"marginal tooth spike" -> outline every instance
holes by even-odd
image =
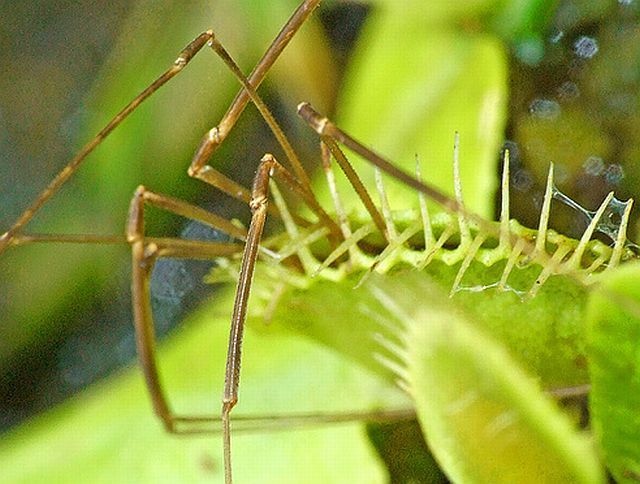
[[[455,197],[458,204],[462,207],[464,207],[460,169],[459,153],[460,135],[456,130],[454,138],[453,159],[453,167],[454,187]],[[458,212],[457,216],[460,230],[460,246],[463,247],[471,243],[471,234],[469,224],[466,218],[462,213]]]
[[[330,231],[326,226],[321,226],[315,230],[305,233],[300,234],[297,239],[291,239],[277,254],[277,260],[283,260],[298,252],[303,248],[308,247],[315,242],[329,235]]]
[[[373,355],[374,359],[387,369],[401,381],[405,382],[408,375],[408,371],[404,365],[380,353],[374,353]]]
[[[361,227],[354,232],[347,238],[327,257],[311,276],[315,277],[322,271],[328,267],[341,256],[348,251],[351,253],[352,248],[356,248],[357,255],[353,254],[354,258],[350,261],[354,264],[361,260],[364,257],[357,248],[357,243],[364,238],[375,231],[375,226],[370,224]]]
[[[338,191],[334,173],[333,172],[331,164],[330,152],[326,144],[321,142],[322,162],[323,168],[333,203],[340,226],[342,232],[345,239],[349,238],[351,235],[351,230],[349,224],[340,195]]]
[[[459,290],[460,284],[465,273],[468,269],[471,263],[475,257],[477,252],[482,244],[486,239],[486,235],[482,234],[478,234],[475,239],[471,245],[467,254],[461,265],[449,294],[449,297],[453,297],[454,294]]]
[[[546,243],[551,201],[553,197],[554,177],[554,164],[550,163],[542,209],[541,208],[538,230],[534,253],[538,254],[546,251]]]
[[[587,246],[601,218],[614,196],[614,192],[610,192],[600,206],[580,239],[579,243],[571,257],[566,264],[566,268],[571,271],[578,269]]]
[[[278,188],[276,183],[271,180],[269,182],[272,198],[279,211],[286,230],[291,240],[296,240],[300,238],[298,228],[279,189]],[[309,275],[313,273],[319,264],[312,254],[307,246],[302,246],[297,252],[300,261],[306,274]]]
[[[430,251],[425,251],[425,256],[423,260],[417,265],[417,270],[421,271],[431,262],[433,258],[437,253],[444,245],[450,237],[454,234],[454,230],[451,226],[447,226],[438,239],[435,244]]]
[[[277,309],[281,301],[282,297],[285,293],[288,286],[285,282],[280,282],[276,284],[274,289],[270,291],[267,300],[267,304],[262,314],[263,320],[266,325],[270,325],[273,321],[274,316]]]
[[[329,148],[326,143],[321,142],[322,163],[331,196],[341,231],[345,242],[351,238],[352,232],[344,206],[338,190],[336,181],[331,162],[331,153]],[[362,258],[362,254],[358,248],[356,239],[356,243],[348,244],[349,264],[353,265],[358,263]],[[316,273],[323,269],[324,267],[328,267],[330,263],[318,269]]]
[[[396,250],[404,244],[412,237],[420,231],[422,227],[418,224],[414,224],[406,229],[405,231],[391,241],[385,248],[375,259],[369,270],[369,271],[376,270],[381,273],[387,272],[389,265],[393,265],[393,259],[389,258]],[[385,264],[386,260],[390,264]]]
[[[503,167],[501,187],[501,202],[500,225],[499,250],[506,251],[510,250],[510,230],[509,226],[510,216],[510,192],[509,188],[510,178],[510,153],[508,149],[505,148],[503,160]]]
[[[510,274],[525,246],[526,241],[525,243],[524,239],[518,239],[515,245],[511,251],[504,269],[500,280],[497,287],[499,291],[505,291],[507,288],[507,281]]]
[[[602,254],[595,259],[589,267],[584,270],[585,275],[586,274],[590,274],[594,272],[604,264],[608,261],[607,260]]]
[[[571,249],[569,245],[563,244],[557,248],[554,254],[545,266],[527,294],[527,299],[532,299],[537,293],[542,286],[551,275],[552,273],[556,272],[562,260]]]
[[[498,235],[499,239],[498,246],[488,251],[483,254],[483,262],[489,266],[512,255],[512,238],[519,241],[519,238],[514,236],[511,232],[510,227],[510,152],[505,148],[503,158],[503,166],[501,184],[501,205],[499,231]],[[500,290],[504,290],[504,287],[497,284]]]
[[[407,242],[412,237],[420,231],[421,227],[419,224],[414,224],[406,229],[402,234],[393,238],[379,255],[378,254],[361,277],[356,287],[360,287],[370,276],[375,271],[379,273],[384,273],[397,262],[397,258],[393,258],[391,257],[397,249]]]
[[[390,354],[394,356],[405,364],[408,356],[406,347],[400,343],[392,341],[391,339],[386,337],[381,333],[373,333],[373,340],[377,343]]]
[[[375,170],[375,181],[377,190],[380,198],[383,215],[389,240],[394,240],[397,236],[397,232],[393,221],[393,217],[388,199],[386,193],[380,169],[376,167]]]
[[[433,247],[436,241],[433,233],[432,226],[425,195],[421,192],[418,192],[418,196],[424,236],[424,251],[428,253]],[[416,178],[421,182],[423,181],[421,171],[421,165],[418,157],[416,154],[416,164],[415,168]]]
[[[413,317],[408,313],[407,313],[403,307],[399,305],[397,301],[382,288],[374,284],[369,288],[372,294],[385,310],[385,316],[393,319],[401,330],[407,330],[413,321]],[[403,335],[402,331],[398,334]]]
[[[628,199],[625,209],[621,218],[619,229],[614,245],[613,251],[606,270],[608,271],[614,269],[619,264],[627,238],[627,229],[629,218],[633,204],[633,199]]]
[[[413,398],[414,397],[414,393],[413,388],[410,383],[409,384],[407,380],[397,379],[395,382],[396,386],[405,393]]]

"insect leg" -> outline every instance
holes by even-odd
[[[312,129],[322,136],[328,136],[334,139],[359,155],[365,160],[406,185],[424,194],[450,212],[462,216],[468,221],[473,223],[485,233],[500,238],[500,228],[493,226],[481,217],[467,210],[461,202],[451,198],[434,186],[424,183],[399,168],[343,131],[326,118],[319,114],[310,104],[303,102],[298,105],[298,113]],[[552,258],[545,252],[536,252],[534,245],[524,239],[521,244],[523,252],[544,267],[550,266]],[[509,237],[511,246],[515,245],[521,238],[510,232]]]
[[[240,369],[244,328],[255,265],[266,219],[268,203],[269,184],[270,178],[275,178],[287,186],[309,206],[317,202],[314,197],[310,197],[308,192],[292,173],[285,168],[270,154],[266,154],[262,159],[253,182],[252,195],[250,205],[252,216],[246,239],[245,247],[242,258],[234,303],[228,349],[221,417],[223,426],[225,477],[227,483],[232,482],[231,465],[231,439],[230,412],[237,403],[240,377]]]
[[[154,327],[150,295],[151,270],[159,257],[195,258],[211,258],[238,253],[242,250],[242,244],[232,243],[197,241],[168,238],[155,238],[145,237],[144,208],[146,203],[195,220],[223,231],[234,237],[244,239],[247,234],[215,214],[175,199],[149,191],[139,186],[131,202],[127,231],[127,239],[131,246],[132,254],[132,299],[138,356],[155,412],[161,419],[167,431],[174,433],[212,432],[212,424],[220,419],[214,416],[200,417],[175,415],[171,409],[160,380],[156,359]]]
[[[212,37],[212,31],[206,31],[199,35],[182,50],[172,66],[163,73],[108,122],[106,126],[76,154],[22,214],[9,230],[0,236],[0,253],[13,244],[13,239],[20,233],[22,229],[77,170],[90,153],[94,151],[115,128],[119,125],[143,102],[170,80],[183,70],[190,61]]]
[[[299,28],[318,2],[307,1],[302,4],[287,23],[269,49],[252,74],[247,78],[221,43],[213,35],[208,44],[226,64],[243,87],[243,89],[231,106],[219,125],[211,129],[204,137],[195,155],[189,170],[189,175],[198,178],[204,178],[209,174],[219,178],[211,166],[205,164],[225,138],[229,130],[250,99],[256,107],[281,146],[304,193],[305,201],[310,201],[309,206],[322,222],[331,231],[333,243],[342,238],[340,228],[315,199],[311,187],[309,178],[298,157],[283,131],[262,99],[257,93],[256,89],[265,74],[259,69],[263,64],[270,66],[285,46],[279,43],[286,43]],[[217,182],[209,176],[207,181],[213,185]],[[262,73],[259,77],[256,73]]]
[[[222,411],[224,451],[225,480],[228,484],[232,482],[230,413],[238,400],[238,393],[243,333],[246,316],[248,299],[250,292],[259,245],[265,224],[268,202],[268,186],[275,160],[271,155],[265,155],[259,166],[253,183],[252,198],[250,204],[252,215],[242,259],[240,273],[235,296],[226,366]]]
[[[206,164],[210,158],[227,136],[250,100],[255,101],[255,92],[278,57],[317,6],[321,0],[305,0],[296,10],[281,30],[252,72],[248,77],[244,76],[230,56],[217,40],[213,39],[210,45],[227,64],[235,75],[239,75],[244,82],[243,89],[239,92],[220,122],[205,134],[191,164],[189,171],[189,175],[206,181],[212,168]],[[265,118],[282,146],[297,175],[305,185],[309,187],[309,179],[295,153],[272,117],[269,112]],[[264,117],[264,111],[256,104]]]

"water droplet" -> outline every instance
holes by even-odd
[[[559,115],[561,110],[560,106],[556,101],[548,99],[536,98],[529,106],[529,110],[532,115],[539,118],[549,120],[557,118]]]
[[[570,81],[566,81],[560,86],[557,89],[558,98],[564,101],[569,101],[577,98],[580,94],[579,88],[576,83]]]
[[[534,181],[533,177],[529,171],[524,169],[519,169],[512,172],[511,179],[511,186],[515,189],[521,192],[527,192],[533,187]]]
[[[602,158],[595,156],[590,156],[583,164],[583,168],[586,174],[590,175],[594,177],[600,176],[603,172],[605,168],[604,162]]]
[[[531,37],[518,42],[515,46],[515,55],[521,63],[531,66],[535,66],[539,64],[544,57],[545,53],[544,45],[541,39],[535,37]]]
[[[549,39],[551,43],[557,43],[561,41],[564,37],[564,31],[562,30],[556,29],[551,35]]]
[[[610,164],[606,169],[604,173],[604,177],[607,183],[611,185],[616,185],[620,183],[624,177],[624,170],[620,164]]]
[[[574,44],[574,48],[576,55],[582,58],[588,59],[593,57],[598,52],[599,48],[597,40],[591,37],[585,36],[581,36]]]

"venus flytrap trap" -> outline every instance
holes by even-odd
[[[618,269],[603,280],[600,288],[595,289],[588,303],[586,337],[591,387],[590,398],[590,409],[593,432],[604,460],[617,482],[637,482],[640,477],[640,459],[637,443],[640,430],[639,419],[638,385],[639,377],[637,341],[640,333],[640,307],[638,295],[638,263],[634,262]]]
[[[633,296],[615,286],[620,263],[636,257],[625,235],[632,204],[608,195],[595,212],[585,211],[555,188],[551,164],[537,230],[525,228],[509,217],[509,152],[504,153],[499,221],[490,220],[492,174],[504,121],[506,68],[501,44],[491,35],[470,31],[457,40],[446,20],[431,33],[409,24],[411,42],[437,47],[415,56],[430,68],[413,74],[430,92],[424,105],[391,101],[384,113],[390,124],[356,122],[366,104],[357,94],[376,92],[401,94],[411,90],[411,75],[383,78],[394,70],[365,65],[350,81],[354,100],[341,106],[346,122],[377,130],[365,138],[371,149],[302,102],[298,112],[319,135],[321,173],[312,180],[256,89],[283,45],[277,40],[252,76],[246,77],[211,31],[204,32],[186,52],[211,46],[243,87],[229,111],[242,110],[250,100],[265,119],[286,156],[263,156],[251,192],[205,164],[225,134],[218,128],[206,133],[189,172],[249,205],[254,215],[248,228],[141,186],[132,200],[127,235],[133,251],[133,287],[140,356],[155,410],[169,430],[203,434],[222,430],[211,388],[194,388],[188,377],[196,373],[209,377],[225,372],[221,358],[214,359],[211,348],[224,347],[231,307],[234,327],[227,363],[222,432],[225,440],[171,440],[155,425],[140,383],[127,374],[92,390],[88,395],[17,431],[0,446],[5,475],[32,482],[44,473],[69,480],[68,468],[79,468],[87,480],[113,479],[128,456],[146,456],[142,471],[148,479],[207,480],[213,475],[231,482],[231,468],[237,481],[310,482],[383,482],[386,474],[357,425],[324,426],[331,423],[418,418],[430,448],[447,476],[457,482],[604,482],[604,472],[598,453],[620,481],[637,477],[637,456],[628,450],[634,437],[621,435],[635,406],[621,396],[618,375],[633,360],[635,328],[621,316],[621,327],[610,333],[600,321],[611,313],[601,307],[598,297],[636,315]],[[237,291],[227,286],[197,317],[202,323],[186,329],[160,351],[163,375],[157,374],[148,288],[152,266],[165,256],[218,259],[208,280],[239,282]],[[154,205],[223,230],[235,241],[196,242],[148,236],[144,226],[144,204]],[[587,365],[592,376],[596,443],[581,434],[551,400],[576,390],[584,393],[590,382]],[[400,11],[377,11],[364,37],[365,55],[384,56],[379,49],[402,51]],[[569,204],[590,222],[579,240],[572,240],[547,228],[552,199]],[[79,451],[23,469],[30,452],[61,445]],[[237,411],[230,414],[237,395],[244,315],[253,331],[247,339],[242,392]],[[284,434],[243,436],[242,431],[314,424],[323,426]],[[609,333],[628,343],[620,361],[606,359]],[[293,16],[280,39],[290,39],[305,20]],[[20,222],[3,237],[6,244],[24,241]],[[410,107],[407,126],[395,122],[397,104]],[[275,232],[260,238],[267,214],[277,225]],[[596,231],[612,237],[611,246],[590,239]],[[74,441],[74,432],[95,427],[84,442]],[[112,450],[99,439],[101,431],[110,433]],[[319,2],[305,1],[296,16]],[[452,125],[461,130],[452,146]],[[165,382],[171,393],[171,407],[162,387]],[[372,79],[387,89],[371,89]],[[584,323],[588,303],[592,322]],[[112,454],[105,466],[101,452]],[[406,151],[420,152],[419,162]]]

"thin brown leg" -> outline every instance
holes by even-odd
[[[131,245],[132,253],[132,299],[138,356],[150,395],[155,413],[159,416],[167,430],[173,433],[190,433],[212,431],[212,423],[218,421],[218,417],[177,416],[173,414],[160,380],[156,359],[154,328],[150,296],[150,282],[151,272],[156,261],[160,257],[207,258],[237,254],[243,248],[240,244],[182,240],[167,238],[145,238],[144,207],[147,203],[190,218],[222,230],[226,230],[228,222],[220,223],[217,216],[198,208],[177,200],[150,192],[140,186],[132,199],[127,227],[127,239]],[[231,235],[244,238],[246,233],[231,233]]]
[[[276,171],[286,172],[271,155],[267,154],[262,159],[255,176],[252,191],[252,198],[250,204],[252,215],[242,259],[239,278],[236,291],[230,333],[226,367],[222,411],[225,471],[225,482],[232,483],[230,413],[238,400],[238,393],[244,324],[246,317],[248,300],[250,292],[258,250],[266,219],[268,203],[269,180]]]
[[[192,176],[205,180],[207,171],[213,169],[206,164],[220,144],[224,141],[251,99],[255,101],[250,91],[255,91],[263,81],[267,73],[290,41],[322,0],[305,0],[294,12],[251,73],[248,78],[243,77],[250,87],[249,91],[245,86],[238,94],[218,125],[205,134],[192,162],[189,172]],[[283,147],[294,167],[295,174],[308,186],[309,179],[292,149],[288,150],[285,146],[290,146],[285,138]],[[276,134],[279,142],[281,141]]]
[[[321,143],[328,147],[328,148],[359,197],[378,229],[385,237],[390,242],[385,223],[381,214],[376,207],[360,178],[355,171],[340,148],[334,140],[327,136],[321,136]]]
[[[226,365],[222,412],[225,472],[225,479],[227,483],[232,483],[230,413],[238,400],[238,394],[244,325],[246,318],[249,297],[256,262],[267,214],[268,206],[269,180],[275,178],[284,183],[310,207],[318,203],[315,197],[309,196],[308,192],[300,182],[270,154],[266,154],[262,159],[259,165],[254,179],[250,204],[252,215],[241,263],[240,272],[234,302]]]
[[[249,96],[278,141],[290,163],[297,178],[297,184],[306,203],[318,217],[323,224],[330,230],[333,243],[342,238],[341,232],[338,226],[317,201],[311,189],[310,180],[286,136],[262,99],[256,92],[255,88],[245,76],[227,51],[216,38],[212,37],[209,43],[211,47],[226,64],[234,75],[244,88],[244,92]],[[219,136],[219,132],[215,129],[208,134],[214,137]],[[200,146],[199,153],[203,150],[203,145]],[[206,146],[215,146],[211,144]]]
[[[466,215],[470,218],[479,219],[471,214],[459,203],[434,187],[425,184],[398,168],[393,164],[344,132],[325,117],[321,115],[308,103],[302,103],[298,104],[298,113],[308,125],[320,135],[335,139],[342,144],[362,157],[367,161],[406,185],[426,195],[449,211]]]
[[[15,238],[36,214],[77,170],[91,152],[104,141],[107,136],[143,102],[172,78],[179,73],[213,36],[213,32],[209,30],[199,35],[182,50],[172,66],[161,75],[109,121],[107,125],[74,156],[8,230],[0,236],[0,253],[13,244]],[[244,88],[238,94],[220,123],[206,135],[196,155],[189,171],[192,176],[207,181],[216,177],[205,164],[220,143],[225,139],[249,101],[250,97]],[[254,87],[258,87],[273,64],[295,34],[317,6],[321,0],[305,0],[293,14],[254,69],[249,79]],[[247,198],[247,191],[224,176],[226,183],[219,183],[228,188],[228,193],[241,198]]]
[[[237,227],[226,219],[220,216],[196,206],[172,197],[147,190],[144,186],[139,186],[135,192],[131,207],[133,209],[144,204],[149,204],[189,219],[195,220],[216,229],[220,230],[237,239],[242,240],[246,238],[246,231]]]
[[[237,403],[240,378],[240,371],[244,326],[256,261],[266,219],[268,204],[269,182],[270,178],[276,178],[283,182],[287,185],[310,206],[317,203],[314,197],[309,197],[306,189],[288,170],[278,163],[272,155],[267,154],[262,159],[253,182],[252,195],[250,206],[252,215],[241,263],[240,272],[235,297],[232,317],[225,375],[225,383],[223,396],[221,417],[222,423],[224,450],[225,482],[232,483],[230,412]]]
[[[298,113],[312,129],[316,131],[319,135],[334,139],[359,155],[365,160],[399,181],[423,194],[443,207],[447,211],[458,214],[468,221],[475,223],[484,232],[492,235],[501,240],[500,228],[489,223],[481,217],[467,210],[460,201],[451,198],[435,187],[423,182],[402,170],[379,154],[368,148],[335,125],[327,118],[321,115],[308,103],[303,102],[298,105]],[[522,252],[533,258],[542,266],[547,267],[553,264],[552,258],[545,251],[537,252],[533,244],[514,235],[509,232],[509,241],[513,247],[518,242],[522,247]]]
[[[94,151],[96,147],[102,143],[107,136],[143,102],[172,78],[178,74],[212,37],[213,31],[207,31],[199,35],[182,50],[172,66],[161,75],[137,96],[114,117],[108,123],[104,128],[77,153],[21,215],[9,230],[0,236],[0,254],[13,243],[13,239],[20,233],[22,229],[77,170],[90,153]]]

